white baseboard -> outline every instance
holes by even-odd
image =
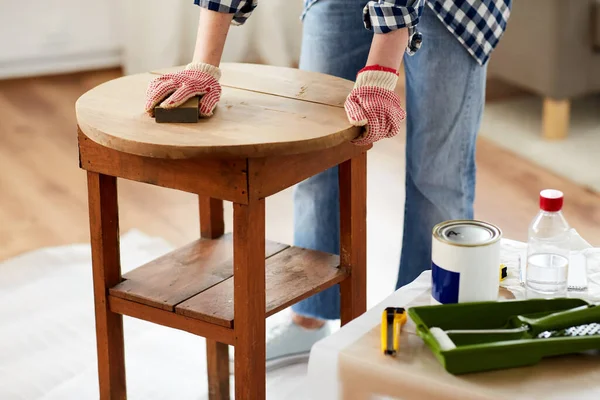
[[[117,67],[121,65],[122,56],[119,49],[112,49],[110,50],[98,51],[82,54],[74,54],[44,57],[29,59],[5,61],[0,61],[0,79],[5,79],[44,75],[68,73],[104,68]]]

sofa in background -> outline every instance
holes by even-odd
[[[570,102],[573,98],[600,92],[600,0],[513,0],[512,11],[506,31],[497,48],[491,57],[488,71],[489,75],[528,90],[544,97],[543,116],[543,137],[549,139],[560,139],[567,136],[569,125]]]

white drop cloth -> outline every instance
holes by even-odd
[[[577,233],[576,229],[571,229],[571,251],[568,280],[569,289],[567,297],[580,298],[593,302],[600,302],[600,249],[595,249]],[[520,300],[539,296],[527,290],[525,285],[526,277],[526,266],[527,244],[509,239],[502,239],[501,262],[508,266],[508,276],[500,285],[512,292],[516,299]]]
[[[95,400],[99,398],[97,378],[95,332],[90,246],[84,243],[36,250],[0,263],[0,400]],[[205,340],[191,334],[124,316],[126,363],[128,398],[132,400],[170,400],[207,399]],[[137,231],[130,231],[121,237],[122,268],[125,273],[173,249],[165,240],[149,237]],[[279,399],[305,399],[302,390],[307,364],[301,364],[270,373],[267,380],[268,398]]]

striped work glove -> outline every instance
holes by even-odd
[[[405,118],[405,112],[402,108],[399,96],[394,91],[398,78],[397,72],[393,69],[379,66],[368,66],[359,71],[354,87],[348,96],[344,105],[348,118],[352,125],[365,127],[363,134],[352,141],[358,145],[367,145],[384,138],[391,138],[399,133],[402,122]]]
[[[205,63],[192,63],[187,65],[185,69],[178,72],[165,74],[158,77],[151,81],[147,89],[146,96],[146,104],[145,108],[147,113],[153,116],[155,107],[160,104],[161,107],[168,108],[174,108],[184,103],[191,98],[195,96],[202,96],[199,103],[199,115],[208,117],[212,115],[215,108],[220,99],[221,93],[221,87],[218,81],[221,76],[221,72],[219,68]]]

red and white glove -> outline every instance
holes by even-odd
[[[394,91],[398,78],[397,72],[390,68],[378,66],[368,66],[359,71],[354,87],[346,99],[344,106],[350,123],[355,126],[361,126],[366,128],[362,135],[351,141],[358,145],[367,145],[384,138],[391,138],[400,132],[401,124],[406,115],[401,106],[400,98]]]
[[[208,117],[212,115],[215,108],[220,99],[222,89],[218,81],[221,76],[221,72],[218,67],[204,63],[192,63],[187,65],[185,69],[178,72],[165,74],[158,77],[151,81],[147,89],[146,96],[146,112],[153,117],[155,107],[160,103],[160,106],[166,108],[174,108],[184,103],[191,98],[195,96],[201,96],[199,103],[199,115]]]

